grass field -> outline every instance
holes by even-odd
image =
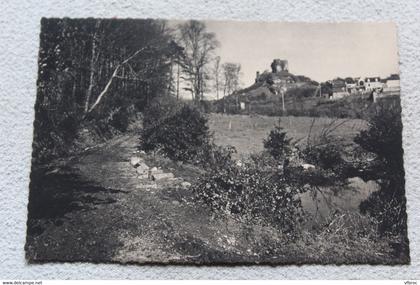
[[[310,137],[313,138],[320,134],[326,127],[335,128],[331,133],[333,137],[344,142],[351,143],[356,134],[367,127],[367,122],[359,119],[341,119],[323,118],[301,117],[274,117],[258,115],[229,115],[213,113],[209,115],[209,125],[210,129],[214,134],[216,144],[223,146],[230,145],[235,147],[238,153],[238,157],[261,151],[263,150],[263,141],[268,135],[271,129],[279,122],[290,138],[301,143],[307,140],[309,133],[311,133]]]
[[[275,117],[256,115],[251,116],[245,115],[235,115],[209,114],[209,125],[210,129],[214,134],[216,144],[225,146],[230,145],[235,147],[237,151],[235,158],[239,159],[247,156],[252,153],[256,153],[263,150],[263,141],[271,130],[280,120],[280,124],[287,133],[287,135],[299,144],[303,144],[307,142],[309,132],[311,138],[316,138],[326,128],[335,129],[330,133],[338,143],[348,145],[351,149],[353,146],[353,139],[359,132],[367,127],[367,122],[359,119],[343,119],[323,118],[301,117]],[[349,179],[349,185],[346,186],[346,191],[342,191],[338,194],[328,189],[323,189],[323,197],[318,197],[315,201],[308,192],[302,196],[302,200],[304,208],[313,215],[313,222],[319,223],[319,218],[322,220],[330,214],[332,210],[331,205],[342,210],[358,211],[358,207],[361,201],[365,200],[372,192],[377,190],[377,184],[374,182],[364,182],[359,178]]]

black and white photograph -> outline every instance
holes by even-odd
[[[410,263],[407,223],[400,95],[400,82],[397,26],[391,22],[343,22],[329,23],[93,18],[42,18],[39,33],[39,52],[25,253],[28,263],[67,262],[190,265],[249,265],[358,264],[393,265]]]

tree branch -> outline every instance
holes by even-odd
[[[88,113],[92,112],[101,101],[108,91],[112,83],[114,78],[117,77],[118,72],[121,66],[127,63],[138,55],[145,50],[151,46],[148,45],[138,50],[133,54],[119,64],[118,64],[113,73],[111,77],[104,88],[101,92],[97,98],[95,102],[89,109],[86,113]]]
[[[102,91],[99,95],[95,102],[89,109],[87,113],[93,112],[91,111],[99,104],[103,97],[108,91],[112,83],[114,78],[116,77],[118,72],[121,65],[118,65],[114,71],[110,79],[103,90]]]

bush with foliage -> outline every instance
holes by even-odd
[[[165,120],[169,117],[174,116],[180,109],[183,105],[179,103],[179,102],[176,98],[169,96],[158,96],[160,97],[153,98],[149,104],[148,104],[143,112],[143,126],[146,130],[154,127],[154,126],[159,124]]]
[[[291,141],[292,140],[287,138],[286,133],[281,127],[282,126],[278,125],[273,129],[271,130],[269,134],[267,139],[264,140],[263,145],[264,143],[264,148],[276,159],[283,159],[290,153],[291,149],[290,143]]]
[[[318,166],[324,169],[334,170],[338,170],[343,163],[343,159],[341,156],[341,151],[339,147],[335,144],[331,143],[326,143],[322,144],[316,145],[311,145],[302,150],[301,155],[305,160],[307,162]]]
[[[236,153],[236,149],[232,146],[225,146],[227,147],[217,145],[211,142],[203,146],[197,154],[195,162],[204,168],[209,169],[218,169],[222,168],[227,167],[231,164],[233,160],[232,155]]]
[[[317,92],[317,87],[315,86],[304,86],[306,87],[302,87],[292,88],[287,90],[285,95],[286,97],[290,97],[294,99],[299,99],[311,97],[314,97],[315,92]]]
[[[283,176],[278,172],[276,168],[270,166],[260,167],[258,158],[254,156],[249,160],[240,165],[232,161],[228,162],[222,168],[212,169],[199,179],[198,183],[193,186],[193,190],[197,197],[211,207],[211,209],[217,213],[226,213],[235,217],[240,220],[251,221],[255,223],[269,224],[276,227],[284,233],[295,234],[294,230],[301,220],[303,215],[299,194],[299,188],[288,185]]]
[[[79,124],[73,113],[65,112],[60,113],[60,116],[56,116],[48,112],[45,107],[37,103],[36,109],[37,109],[36,119],[34,123],[34,127],[33,156],[34,158],[33,163],[44,163],[50,161],[53,157],[65,155],[68,151],[68,147],[77,136]]]
[[[365,151],[376,154],[376,160],[372,162],[373,171],[371,179],[379,179],[380,190],[371,194],[367,200],[361,203],[360,208],[362,212],[368,213],[377,219],[380,223],[379,228],[382,233],[401,234],[405,234],[407,221],[406,210],[405,187],[403,160],[402,135],[402,126],[400,114],[400,110],[385,110],[381,109],[369,120],[369,128],[361,133],[355,138],[355,142],[361,146]]]
[[[141,131],[140,142],[140,148],[146,151],[156,151],[165,155],[174,160],[183,161],[188,161],[193,162],[198,160],[204,149],[208,148],[210,141],[210,136],[206,118],[195,108],[188,105],[184,105],[171,116],[167,116],[163,118],[156,118],[156,122],[153,122],[150,117],[146,117],[145,122],[145,128]]]

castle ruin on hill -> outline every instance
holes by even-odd
[[[288,60],[274,59],[272,63],[271,62],[272,73],[279,73],[284,72],[282,71],[288,72]]]
[[[267,70],[261,73],[257,70],[256,75],[255,83],[267,83],[275,87],[279,87],[283,86],[285,88],[290,88],[301,87],[311,82],[311,79],[305,76],[295,75],[289,72],[289,67],[288,60],[282,59],[273,59],[273,60],[270,66],[271,68],[271,72]]]

